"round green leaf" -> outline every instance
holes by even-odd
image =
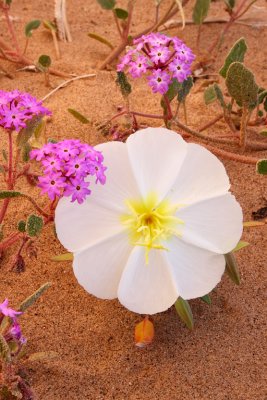
[[[124,20],[128,18],[128,12],[126,10],[119,8],[115,8],[114,10],[117,17],[118,18]]]
[[[39,25],[40,27],[41,21],[39,20],[33,20],[29,22],[25,27],[25,33],[26,37],[31,37],[32,35],[32,31],[38,29]]]

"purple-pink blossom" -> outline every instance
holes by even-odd
[[[57,143],[48,143],[40,149],[32,150],[30,154],[31,159],[35,159],[41,162],[43,175],[38,178],[38,184],[42,194],[47,194],[51,201],[63,196],[70,197],[72,202],[77,201],[80,205],[92,191],[88,188],[90,185],[90,177],[95,175],[95,183],[105,184],[106,179],[105,172],[106,168],[103,164],[103,155],[93,147],[78,140],[65,140]]]
[[[176,37],[170,37],[160,33],[151,33],[134,40],[134,44],[122,58],[117,67],[117,71],[128,71],[133,78],[137,78],[143,75],[147,76],[148,83],[154,93],[159,93],[163,95],[167,92],[172,81],[176,79],[181,83],[188,78],[191,73],[191,66],[195,56],[190,48],[185,45],[182,40]]]
[[[18,318],[16,317],[22,314],[22,312],[16,311],[9,307],[8,306],[8,299],[5,299],[3,303],[0,304],[0,313],[1,313],[5,316],[9,317],[13,319],[14,319]]]
[[[148,83],[154,93],[160,92],[163,96],[168,90],[169,84],[171,79],[169,74],[167,72],[160,70],[162,69],[158,69],[154,71],[153,70],[152,75],[151,74],[148,78]]]
[[[28,93],[23,93],[16,90],[10,92],[6,92],[0,89],[0,126],[6,129],[11,130],[16,130],[17,132],[26,127],[27,121],[31,120],[33,117],[38,116],[50,115],[52,113],[43,106],[41,101],[39,101]]]

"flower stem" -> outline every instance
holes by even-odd
[[[12,131],[9,130],[8,133],[9,148],[8,161],[8,169],[7,174],[8,172],[7,182],[7,186],[8,190],[12,190],[14,186],[13,179],[12,163],[13,159],[13,155],[12,136]],[[9,204],[10,199],[6,198],[7,199],[4,199],[2,207],[0,213],[0,223],[1,225],[3,221]]]
[[[11,19],[10,21],[9,12],[9,5],[8,7],[4,6],[2,6],[2,8],[4,15],[5,16],[8,27],[8,29],[11,35],[13,42],[15,48],[17,53],[20,54],[20,49],[17,40],[13,25]]]

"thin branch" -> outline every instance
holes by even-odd
[[[211,126],[215,124],[217,122],[223,118],[223,114],[224,113],[220,114],[212,120],[201,127],[199,128],[199,132],[201,132],[207,129]]]
[[[213,153],[222,158],[234,161],[252,165],[256,165],[258,161],[258,159],[253,157],[245,156],[234,153],[228,152],[224,150],[209,145],[203,144],[204,148],[205,147]]]
[[[71,79],[67,80],[59,85],[50,92],[45,96],[42,99],[42,101],[44,101],[48,99],[51,96],[57,91],[61,88],[65,87],[66,86],[70,83],[77,80],[82,79],[91,78],[89,77],[94,77],[97,75],[95,74],[85,74],[87,75],[83,75],[75,77]]]

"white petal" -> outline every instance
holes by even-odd
[[[199,202],[187,207],[181,209],[175,214],[184,221],[184,225],[182,227],[182,240],[213,252],[223,254],[230,252],[237,244],[242,234],[242,211],[240,206],[233,195],[229,193],[224,195]]]
[[[187,149],[187,143],[175,132],[162,128],[148,128],[139,131],[129,137],[126,142],[130,160],[137,183],[144,198],[151,192],[156,193],[160,201],[164,198],[174,182],[185,157]]]
[[[75,276],[80,284],[88,292],[102,299],[112,299],[117,297],[118,287],[122,272],[133,247],[129,245],[128,237],[123,233],[101,242],[96,245],[75,254],[73,266]]]
[[[152,249],[149,253],[149,264],[145,264],[145,249],[140,246],[136,246],[132,252],[129,258],[126,266],[123,272],[119,286],[118,295],[119,300],[125,307],[134,312],[142,314],[153,314],[164,311],[173,305],[178,297],[178,293],[163,251]]]
[[[107,177],[105,185],[99,184],[92,186],[92,193],[89,198],[94,201],[99,205],[109,208],[117,210],[121,212],[125,212],[125,200],[131,198],[140,198],[140,192],[134,176],[129,158],[126,144],[121,142],[113,142],[104,143],[94,147],[103,153],[104,159],[103,164],[108,168],[105,172]]]
[[[97,205],[89,199],[82,204],[72,203],[66,198],[62,198],[57,205],[55,216],[55,221],[56,231],[58,238],[65,248],[72,252],[79,251],[100,241],[106,238],[111,237],[124,230],[124,228],[120,222],[120,217],[119,213]]]
[[[92,191],[83,204],[71,203],[70,198],[62,198],[57,205],[55,216],[55,224],[58,237],[62,244],[70,251],[74,252],[85,248],[105,238],[113,236],[124,229],[120,221],[121,214],[125,212],[125,205],[124,203],[127,198],[139,198],[140,196],[131,168],[128,157],[127,147],[124,143],[116,142],[111,142],[96,146],[97,150],[102,151],[104,156],[104,164],[108,168],[106,172],[107,180],[105,185],[91,183],[90,187]]]
[[[171,242],[167,245],[169,251],[166,251],[166,256],[171,266],[172,273],[176,283],[179,294],[182,298],[187,300],[203,296],[209,293],[220,281],[225,269],[225,260],[223,255],[213,253],[186,243],[174,237]]]
[[[169,193],[166,197],[173,202],[183,204],[190,204],[205,199],[218,196],[227,193],[230,187],[229,179],[224,166],[222,162],[208,150],[199,145],[190,143],[188,146],[187,153],[185,159],[174,184]]]

